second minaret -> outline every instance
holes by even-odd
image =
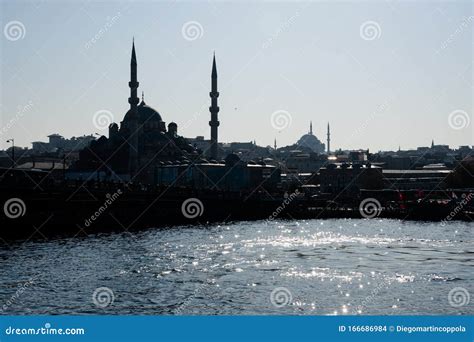
[[[220,124],[218,120],[218,111],[219,113],[218,100],[219,94],[217,84],[217,71],[216,64],[215,55],[214,53],[212,70],[211,77],[211,90],[210,94],[211,100],[211,105],[209,108],[211,115],[211,119],[209,122],[211,129],[211,134],[210,157],[216,161],[218,157],[218,128]]]

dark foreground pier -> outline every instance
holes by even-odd
[[[297,189],[290,193],[283,191],[271,193],[265,191],[247,192],[232,192],[212,190],[197,190],[188,188],[156,187],[148,189],[124,184],[81,186],[73,186],[64,184],[43,189],[28,188],[1,188],[0,202],[3,207],[3,212],[0,219],[0,238],[4,240],[84,235],[102,232],[132,230],[179,225],[205,225],[209,223],[249,220],[356,218],[365,218],[369,219],[384,218],[412,220],[441,221],[441,225],[452,220],[472,220],[474,211],[472,199],[474,192],[458,193],[457,199],[440,199],[440,194],[434,193],[421,200],[398,194],[395,198],[391,192],[361,192],[357,198],[344,198],[317,196],[305,194],[303,189]]]

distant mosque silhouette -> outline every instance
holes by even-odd
[[[137,74],[137,60],[134,41],[133,40],[130,67],[131,75],[129,84],[130,90],[130,96],[128,100],[130,107],[119,126],[117,123],[110,123],[108,138],[104,136],[92,142],[89,148],[81,151],[74,169],[87,177],[87,173],[93,173],[98,170],[106,173],[109,179],[116,177],[121,180],[130,179],[146,182],[153,179],[156,168],[167,162],[181,161],[186,162],[199,156],[199,151],[183,137],[178,135],[178,125],[174,122],[170,122],[167,127],[159,112],[145,103],[143,92],[141,102],[137,95],[139,84]],[[217,87],[217,71],[215,54],[212,61],[211,83],[211,105],[209,109],[212,117],[209,123],[211,130],[210,150],[206,151],[210,159],[217,159],[218,147],[218,115],[219,109],[217,100],[219,95]]]
[[[297,141],[296,145],[299,146],[306,147],[312,150],[313,152],[318,153],[324,153],[325,151],[325,146],[313,133],[312,122],[310,122],[310,126],[309,133],[305,134]],[[329,123],[328,125],[328,146],[329,144]]]

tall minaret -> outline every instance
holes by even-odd
[[[211,128],[211,139],[210,158],[217,160],[218,156],[218,128],[220,124],[218,120],[218,111],[219,113],[218,100],[219,94],[217,84],[217,71],[216,64],[215,55],[214,53],[212,70],[211,77],[211,90],[210,94],[211,100],[211,105],[209,108],[211,115],[211,121],[208,122]]]
[[[310,129],[309,134],[312,135],[313,135],[312,125],[312,121],[310,121]]]
[[[328,121],[327,130],[327,152],[329,155],[330,151],[330,128],[329,123]]]
[[[130,89],[130,96],[128,100],[130,105],[131,119],[129,123],[130,133],[128,140],[130,145],[129,148],[129,170],[130,178],[134,176],[138,169],[139,160],[138,153],[138,130],[139,126],[138,117],[138,107],[139,99],[137,96],[137,90],[139,83],[137,80],[137,63],[134,43],[133,39],[132,46],[132,50],[130,68],[131,73],[129,85]]]
[[[130,96],[128,100],[128,101],[130,105],[130,109],[135,109],[137,106],[139,102],[139,98],[137,96],[137,91],[139,84],[137,80],[137,63],[134,43],[133,39],[132,46],[132,50],[130,68],[131,73],[129,85],[130,89]]]
[[[277,142],[275,137],[274,142],[274,148],[276,151],[277,147]]]

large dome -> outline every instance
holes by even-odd
[[[156,122],[162,122],[162,119],[159,113],[153,108],[149,106],[142,100],[140,104],[138,106],[139,124],[142,124]],[[133,115],[131,108],[126,114],[123,121],[126,122],[130,121],[130,120]]]
[[[309,148],[314,152],[320,153],[324,152],[325,146],[316,136],[311,133],[303,135],[298,141],[297,144],[299,146],[303,146]]]

